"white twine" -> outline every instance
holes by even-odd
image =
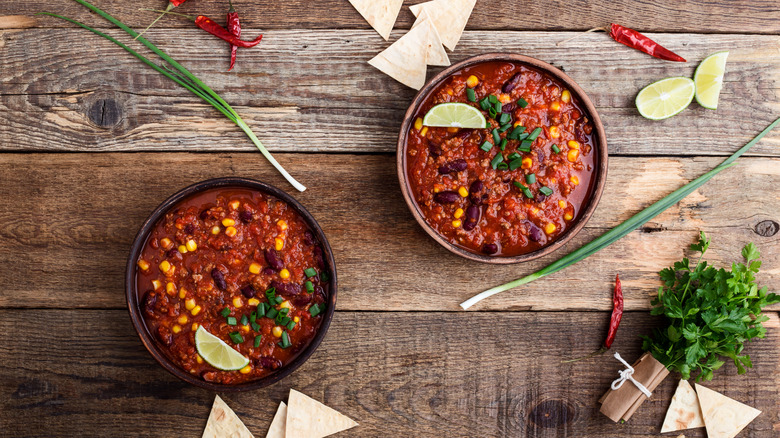
[[[627,380],[631,381],[643,394],[649,398],[652,394],[646,387],[632,377],[634,372],[634,368],[629,364],[620,356],[618,352],[614,352],[614,357],[622,363],[627,369],[618,371],[620,377],[612,382],[611,387],[612,390],[616,390],[621,387],[623,383]]]

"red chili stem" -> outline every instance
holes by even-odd
[[[644,35],[632,29],[613,23],[612,23],[609,30],[609,34],[614,40],[627,46],[638,50],[660,59],[678,62],[687,62],[684,58],[665,48],[656,42]]]
[[[239,17],[232,4],[232,0],[229,0],[229,10],[227,14],[227,29],[237,38],[239,38],[241,33],[241,27]],[[230,71],[234,68],[236,60],[238,46],[234,45],[231,45],[230,67],[228,71]]]
[[[613,311],[611,317],[610,325],[607,337],[604,343],[604,348],[609,349],[613,342],[621,321],[624,309],[624,302],[621,283],[618,275],[616,275],[615,289],[613,295]]]

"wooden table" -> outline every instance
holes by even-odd
[[[258,48],[240,52],[237,69],[227,74],[228,47],[182,21],[165,18],[147,36],[196,73],[234,105],[281,163],[310,189],[294,195],[318,218],[333,246],[341,282],[337,312],[327,338],[311,359],[290,377],[261,391],[222,395],[257,436],[263,436],[277,406],[292,386],[361,422],[342,437],[404,436],[419,437],[546,436],[600,437],[657,435],[678,377],[670,376],[627,424],[614,424],[598,412],[597,400],[617,375],[619,364],[607,355],[571,366],[558,361],[597,349],[606,331],[614,274],[623,277],[627,312],[613,349],[632,360],[641,354],[639,337],[661,322],[649,315],[650,299],[659,285],[657,271],[682,257],[701,229],[713,238],[710,261],[728,267],[744,244],[753,240],[765,256],[760,280],[772,290],[780,290],[780,130],[775,130],[748,156],[680,203],[614,245],[563,272],[487,300],[465,313],[457,304],[483,289],[532,272],[593,238],[712,167],[780,115],[780,10],[776,0],[732,1],[479,1],[452,61],[490,51],[512,51],[540,58],[564,69],[590,94],[606,125],[610,154],[609,178],[601,204],[583,232],[557,254],[528,264],[500,267],[474,263],[453,256],[425,235],[409,214],[396,183],[394,149],[401,117],[414,93],[365,63],[387,45],[345,1],[340,0],[236,1],[247,35],[266,34]],[[261,179],[294,193],[235,126],[207,105],[103,39],[54,19],[30,16],[37,11],[59,12],[128,38],[72,1],[12,0],[0,2],[0,326],[0,436],[200,436],[215,394],[182,383],[155,364],[133,331],[126,311],[122,279],[129,245],[140,224],[160,201],[188,184],[212,177],[233,175]],[[764,411],[740,436],[765,437],[780,435],[780,306],[769,312],[768,338],[748,345],[755,366],[743,377],[728,363],[707,386]],[[720,107],[715,113],[695,105],[664,123],[643,120],[632,103],[638,90],[654,80],[675,75],[689,76],[707,53],[731,50]],[[615,43],[603,34],[588,34],[560,47],[555,43],[611,21],[637,28],[691,60],[686,64],[662,62]],[[162,7],[164,2],[94,1],[136,29],[152,20],[139,6]],[[223,17],[224,0],[192,0],[180,11]],[[405,4],[390,40],[400,37],[414,20]],[[704,437],[703,429],[685,433]]]

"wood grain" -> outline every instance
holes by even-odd
[[[361,425],[339,437],[412,436],[416,437],[467,436],[492,437],[538,436],[641,437],[657,435],[678,379],[674,374],[665,380],[627,424],[615,424],[598,412],[597,400],[616,376],[621,364],[606,355],[572,365],[560,364],[561,360],[596,350],[603,337],[608,313],[370,313],[338,312],[323,344],[302,367],[286,379],[270,387],[248,393],[221,395],[255,435],[263,437],[278,404],[293,387],[356,419]],[[215,394],[182,383],[158,366],[140,343],[124,311],[116,310],[0,311],[0,367],[0,386],[3,432],[17,437],[38,436],[43,429],[47,436],[117,435],[130,436],[200,436]],[[778,424],[780,389],[780,323],[776,314],[769,314],[767,338],[746,345],[755,365],[746,376],[737,376],[733,363],[726,364],[706,386],[764,411],[741,437],[770,437]],[[659,322],[644,312],[626,314],[613,348],[630,361],[641,354],[638,335],[648,333]],[[703,429],[686,431],[686,436],[704,437]]]
[[[292,191],[258,153],[222,154],[152,153],[112,154],[3,154],[0,163],[0,199],[11,200],[0,213],[0,285],[0,307],[124,308],[122,279],[127,255],[135,233],[151,211],[172,193],[192,183],[212,177],[235,175],[259,179]],[[599,235],[670,192],[715,166],[720,159],[611,158],[605,195],[586,229],[558,253],[522,265],[490,266],[461,259],[438,245],[421,230],[407,209],[396,182],[394,157],[389,155],[276,154],[280,162],[310,188],[306,192],[294,194],[320,222],[333,247],[340,279],[339,309],[416,311],[459,310],[458,304],[479,291],[535,271]],[[680,259],[702,229],[714,240],[707,259],[723,267],[738,259],[742,245],[753,240],[765,256],[760,281],[774,291],[780,289],[780,194],[771,188],[780,183],[780,158],[741,158],[738,165],[713,179],[707,185],[623,240],[563,272],[484,301],[476,308],[498,310],[610,310],[612,283],[616,272],[623,278],[627,310],[649,309],[649,297],[659,287],[657,271]]]
[[[509,0],[500,2],[478,1],[466,28],[495,30],[578,29],[583,30],[615,22],[644,31],[696,32],[780,33],[780,12],[774,0],[734,0],[722,1],[694,0],[671,0],[659,1],[631,0],[616,2],[605,0],[578,0],[574,2],[562,2],[546,0]],[[292,0],[283,2],[263,1],[237,1],[236,6],[243,23],[265,29],[308,28],[316,29],[335,28],[369,29],[368,23],[344,0]],[[90,15],[86,9],[73,2],[53,0],[16,0],[0,3],[0,14],[28,14],[39,11],[51,11],[102,26],[109,24]],[[135,28],[143,28],[155,18],[152,13],[138,10],[142,7],[163,7],[164,2],[126,2],[119,0],[94,0],[93,3]],[[176,10],[188,14],[205,14],[222,21],[227,8],[222,0],[201,0],[196,3],[186,3]],[[408,8],[403,7],[395,24],[396,28],[410,28],[414,18]],[[192,25],[185,20],[170,19],[157,25],[184,28]],[[41,25],[48,27],[62,27],[64,23],[52,22]],[[406,7],[422,1],[406,1]]]
[[[622,155],[723,155],[736,149],[780,115],[780,36],[662,34],[650,35],[691,60],[686,64],[660,61],[611,41],[604,34],[589,34],[560,47],[554,44],[575,34],[568,32],[472,32],[466,32],[460,46],[451,56],[453,61],[489,51],[520,52],[564,68],[589,94],[605,123],[610,151]],[[0,151],[249,151],[255,148],[242,132],[215,110],[109,42],[78,29],[56,29],[41,33],[39,29],[0,32]],[[369,30],[287,30],[269,31],[257,49],[242,51],[236,71],[227,73],[227,45],[195,29],[154,29],[147,35],[225,97],[256,131],[269,149],[276,151],[313,152],[394,152],[403,113],[414,93],[367,64],[367,60],[388,45]],[[710,53],[727,48],[731,52],[718,111],[706,110],[695,104],[681,114],[662,123],[645,120],[635,111],[634,95],[647,84],[667,76],[692,75],[698,61]],[[770,134],[752,153],[780,157],[780,130]]]

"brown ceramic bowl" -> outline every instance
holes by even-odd
[[[162,367],[175,376],[193,385],[214,391],[227,392],[247,391],[264,387],[274,383],[290,374],[303,364],[317,348],[326,334],[334,313],[337,293],[337,274],[331,248],[319,224],[305,208],[289,194],[273,186],[255,180],[232,177],[226,177],[203,181],[182,189],[170,197],[157,207],[141,227],[132,245],[126,268],[125,287],[128,308],[133,325],[146,349]],[[136,263],[149,235],[157,223],[172,207],[191,195],[215,188],[228,188],[230,187],[246,188],[273,196],[287,203],[303,218],[322,245],[324,258],[328,268],[328,273],[331,280],[326,309],[319,329],[307,347],[289,363],[273,373],[257,380],[235,385],[230,385],[208,382],[183,370],[169,360],[147,328],[140,310],[136,288]]]
[[[517,54],[503,53],[489,53],[466,59],[447,68],[427,82],[414,98],[405,114],[399,135],[397,146],[397,173],[404,198],[413,216],[423,229],[436,241],[450,251],[462,257],[476,261],[495,264],[509,264],[522,262],[538,258],[551,253],[565,244],[583,228],[597,207],[606,182],[608,161],[607,142],[603,126],[595,107],[580,86],[558,68],[537,59]],[[434,230],[426,221],[411,192],[407,174],[406,138],[418,109],[428,97],[442,82],[461,69],[483,63],[501,61],[524,64],[546,73],[566,85],[572,94],[578,98],[593,124],[592,138],[596,141],[596,157],[593,180],[587,204],[582,212],[566,232],[550,244],[532,252],[513,256],[491,256],[471,251],[449,242]]]

